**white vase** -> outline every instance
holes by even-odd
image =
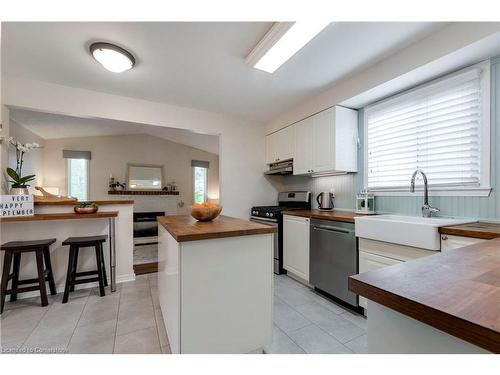
[[[27,187],[11,187],[9,191],[9,194],[12,195],[29,195],[29,191]]]

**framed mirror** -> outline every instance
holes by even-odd
[[[148,165],[144,165],[128,164],[127,173],[127,185],[130,190],[161,190],[163,187],[163,166]]]

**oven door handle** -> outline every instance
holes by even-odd
[[[278,225],[278,223],[273,219],[257,217],[251,217],[249,221],[260,222],[267,224],[273,224]]]

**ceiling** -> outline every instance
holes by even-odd
[[[142,23],[138,22],[102,23],[16,23],[2,22],[2,68],[5,74],[159,102],[172,104],[263,121],[267,121],[345,77],[369,66],[446,26],[446,23],[414,22],[398,23],[366,22],[332,23],[322,32],[273,74],[259,71],[245,64],[244,59],[273,24],[268,22],[160,22]],[[125,73],[115,74],[105,70],[91,58],[87,48],[93,41],[106,41],[118,44],[130,50],[137,57],[137,66]]]
[[[113,120],[93,119],[81,118],[55,114],[44,113],[12,108],[10,111],[10,117],[16,122],[44,139],[51,139],[81,137],[115,135],[140,134],[146,134],[175,142],[216,154],[219,154],[219,136],[200,134],[185,130],[127,122]]]

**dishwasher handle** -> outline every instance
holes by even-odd
[[[344,228],[331,226],[315,225],[313,227],[314,230],[322,230],[334,232],[338,232],[346,234],[352,233],[353,232],[349,230]]]

